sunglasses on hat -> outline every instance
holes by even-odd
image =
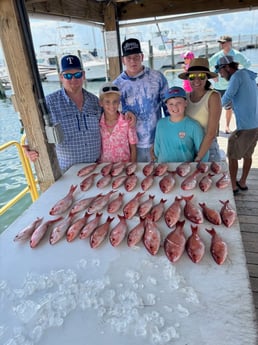
[[[102,92],[105,92],[103,93],[111,91],[115,91],[119,92],[119,88],[116,86],[107,86],[102,88]]]
[[[68,80],[70,80],[74,77],[76,79],[80,79],[82,77],[83,73],[82,71],[78,71],[80,72],[72,73],[63,73],[63,77]]]
[[[201,80],[205,80],[207,76],[206,73],[202,73],[194,74],[192,73],[188,75],[188,79],[191,81],[195,80],[197,78]]]

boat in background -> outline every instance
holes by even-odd
[[[62,56],[70,54],[78,55],[82,61],[83,67],[86,73],[86,77],[88,81],[101,81],[106,80],[107,72],[106,62],[104,58],[98,57],[96,48],[92,51],[80,48],[82,46],[75,42],[74,38],[74,34],[72,32],[72,25],[66,25],[57,27],[58,39],[58,44],[53,43],[42,45],[39,53],[37,57],[38,66],[39,70],[42,80],[49,82],[59,82],[59,62]]]

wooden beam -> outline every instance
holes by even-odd
[[[117,31],[116,21],[115,6],[113,3],[110,3],[108,7],[107,5],[104,10],[104,18],[105,38],[106,52],[109,62],[109,76],[110,80],[114,80],[121,72],[120,68],[119,45],[120,45],[119,34]]]
[[[39,158],[35,165],[37,175],[40,187],[42,191],[46,190],[54,181],[60,177],[60,172],[53,145],[47,143],[41,111],[39,107],[39,101],[35,94],[35,86],[32,73],[30,66],[28,52],[25,47],[24,34],[21,27],[21,21],[17,12],[16,2],[21,0],[0,0],[0,36],[5,57],[14,92],[16,106],[26,130],[26,134],[31,148],[36,149],[39,153]]]
[[[158,0],[154,1],[144,0],[140,0],[132,2],[118,4],[118,15],[119,21],[123,21],[136,19],[151,18],[155,17],[189,13],[222,10],[228,9],[229,10],[239,9],[250,8],[258,6],[258,0],[220,0],[216,1],[198,0],[193,1],[191,0],[181,1],[183,0]]]
[[[117,8],[118,20],[122,21],[138,19],[150,18],[180,14],[202,12],[220,10],[227,10],[250,9],[258,7],[258,0],[220,0],[216,1],[198,0],[192,1],[194,0],[150,0],[122,1],[110,0],[112,1],[83,0],[61,0],[50,0],[46,1],[32,0],[26,0],[26,7],[29,13],[48,14],[66,17],[73,19],[79,19],[87,21],[94,21],[102,24],[105,22],[103,8],[110,6],[110,4],[114,4]]]
[[[91,21],[103,24],[104,20],[103,15],[103,6],[104,6],[101,2],[89,0],[80,1],[76,0],[59,0],[41,1],[35,0],[37,1],[28,0],[30,1],[25,1],[26,8],[29,13],[33,13],[40,14],[61,16],[69,18],[78,19],[87,21]]]

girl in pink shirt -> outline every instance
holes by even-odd
[[[194,53],[190,51],[187,51],[184,55],[183,53],[184,63],[184,71],[187,72],[189,65],[192,59],[194,59]],[[185,80],[183,80],[183,87],[186,92],[191,92],[192,90],[192,88],[189,80],[187,79]]]
[[[102,144],[101,155],[100,162],[134,162],[137,160],[136,153],[136,145],[138,140],[135,127],[130,127],[129,122],[125,119],[123,114],[118,111],[120,103],[120,92],[118,87],[111,83],[106,83],[101,87],[99,96],[100,104],[104,111],[100,120],[100,128]]]

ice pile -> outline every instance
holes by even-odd
[[[8,300],[10,308],[4,312],[11,313],[15,320],[16,326],[11,330],[4,324],[3,311],[1,309],[0,326],[0,343],[4,345],[34,345],[40,342],[43,334],[51,327],[62,327],[65,322],[69,322],[69,314],[79,312],[88,313],[89,318],[93,311],[98,319],[98,333],[113,332],[121,334],[128,334],[145,339],[147,343],[158,344],[169,344],[180,337],[180,321],[189,316],[194,307],[198,307],[199,299],[193,288],[187,285],[184,278],[177,272],[175,267],[165,258],[157,257],[135,263],[125,269],[122,262],[116,261],[111,263],[108,270],[104,276],[96,274],[99,279],[86,279],[90,268],[97,271],[101,266],[101,262],[95,259],[90,262],[82,259],[73,268],[56,270],[43,275],[28,273],[25,278],[23,286],[19,288],[11,288],[6,281],[0,282],[0,299]]]

